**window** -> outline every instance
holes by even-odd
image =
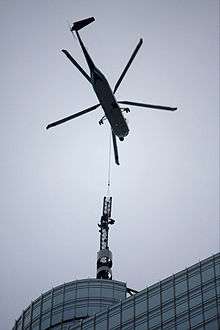
[[[114,288],[114,298],[118,300],[124,300],[126,297],[126,291],[125,287],[120,287],[117,285],[115,285]]]
[[[160,295],[161,294],[157,293],[153,295],[149,294],[149,310],[151,310],[160,305]]]
[[[191,322],[191,326],[193,327],[201,324],[202,326],[203,320],[203,316],[202,311],[199,311],[199,313],[197,313],[197,315],[192,316],[190,320]]]
[[[51,300],[52,296],[51,291],[50,293],[43,296],[43,302],[42,311],[44,312],[51,309]]]
[[[205,324],[205,330],[219,330],[218,323],[219,322],[215,319],[216,320],[212,320],[212,321]]]
[[[205,310],[204,315],[205,313],[205,319],[208,320],[212,318],[216,317],[217,313],[217,309],[216,304],[212,304],[211,306],[209,305],[210,306],[205,306]]]
[[[29,326],[29,324],[31,320],[31,307],[30,307],[25,311],[24,316],[24,326],[25,328],[28,324]]]
[[[96,318],[95,323],[96,327],[94,328],[97,330],[102,330],[107,329],[107,315],[105,314],[103,315],[101,315]]]
[[[40,313],[40,305],[41,301],[39,298],[33,305],[33,315],[32,313],[33,317],[32,318],[34,319],[38,317],[39,317]]]
[[[198,293],[200,294],[195,295],[190,297],[190,308],[192,308],[198,305],[202,304],[202,296],[200,292]]]
[[[198,273],[192,275],[194,276],[190,276],[189,279],[189,290],[193,289],[201,285],[201,279],[200,272]]]
[[[47,314],[43,315],[41,322],[41,330],[43,330],[47,329],[50,325],[50,313],[45,313]]]
[[[177,302],[176,307],[176,311],[177,317],[179,314],[186,313],[184,312],[188,311],[188,301],[185,299],[180,300],[182,301]]]
[[[215,289],[214,285],[211,287],[207,287],[207,289],[203,291],[203,296],[204,302],[209,301],[207,300],[215,298]]]
[[[77,294],[77,298],[87,298],[89,294],[88,289],[88,287],[86,286],[80,286],[82,287],[78,287]]]
[[[203,283],[208,281],[212,279],[214,279],[214,268],[212,267],[205,269],[202,270],[202,279]]]
[[[21,330],[22,328],[22,317],[20,317],[16,324],[16,330]]]
[[[127,303],[124,303],[122,306],[122,323],[127,322],[129,320],[134,319],[134,301],[132,300]]]
[[[103,285],[101,291],[102,298],[103,297],[113,297],[113,287],[111,287]]]
[[[176,330],[188,330],[190,329],[189,322],[189,321],[185,319],[180,321],[179,321],[177,325],[176,326]]]
[[[53,295],[53,307],[55,307],[59,305],[62,305],[63,303],[63,288],[56,290],[54,290]]]
[[[38,320],[34,322],[33,321],[31,329],[34,330],[39,330],[39,320]]]
[[[79,304],[79,302],[76,306],[76,317],[83,317],[88,316],[88,308],[87,304]]]
[[[174,306],[171,306],[171,308],[167,308],[164,310],[163,311],[162,318],[164,323],[165,322],[166,322],[171,319],[174,318]]]
[[[77,299],[76,298],[76,287],[71,284],[72,285],[66,285],[65,288],[65,301],[69,301]]]
[[[146,293],[139,295],[135,295],[135,317],[137,317],[142,314],[146,312],[147,310],[147,297]]]
[[[150,329],[156,327],[156,326],[160,326],[161,324],[161,314],[159,310],[158,313],[152,317],[149,318],[149,327]]]
[[[54,325],[60,322],[61,322],[62,318],[62,308],[56,308],[56,309],[52,311],[52,325]]]
[[[109,311],[109,320],[110,328],[112,328],[120,325],[120,307],[122,306],[117,306],[117,308],[114,308]]]
[[[169,286],[168,286],[163,286],[162,289],[162,302],[164,303],[170,300],[174,299],[174,291],[173,286],[171,286],[170,285],[173,285],[172,284],[171,282],[169,285]]]
[[[98,297],[99,299],[100,295],[100,286],[90,286],[89,289],[89,297]]]
[[[66,305],[63,312],[63,317],[64,321],[71,319],[75,316],[75,308],[74,303],[70,303]]]
[[[146,316],[144,316],[144,317],[138,320],[136,320],[135,325],[135,330],[139,330],[148,329],[147,327],[147,323],[148,321]]]
[[[186,274],[183,274],[182,276],[177,279],[176,278],[175,285],[175,293],[177,297],[186,293],[187,291],[187,287]]]

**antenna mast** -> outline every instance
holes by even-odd
[[[108,243],[108,239],[109,225],[113,225],[115,221],[115,220],[111,219],[111,217],[112,197],[106,197],[105,195],[103,202],[103,211],[100,222],[98,225],[99,229],[100,237],[100,249],[97,254],[97,276],[95,276],[99,279],[107,279],[111,280],[112,278],[112,253],[109,249]]]

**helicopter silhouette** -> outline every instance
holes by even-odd
[[[103,73],[96,67],[81,38],[78,31],[86,26],[95,20],[94,16],[75,22],[70,29],[73,34],[75,32],[89,68],[90,70],[90,77],[71,55],[66,49],[62,49],[62,51],[72,63],[92,85],[99,102],[99,103],[79,112],[49,124],[46,128],[48,129],[78,117],[94,110],[101,106],[105,114],[99,122],[100,126],[106,118],[111,126],[114,151],[115,163],[119,166],[119,157],[116,137],[118,137],[122,142],[129,132],[129,128],[125,118],[122,112],[130,112],[130,108],[121,108],[119,104],[142,107],[160,110],[174,111],[178,109],[175,107],[147,104],[138,102],[126,101],[117,101],[114,94],[115,94],[122,81],[141,46],[143,42],[142,38],[140,39],[127,64],[121,74],[113,90],[111,88]]]

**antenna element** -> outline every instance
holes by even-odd
[[[98,224],[100,235],[100,249],[97,254],[97,276],[95,276],[99,279],[107,279],[111,280],[112,278],[112,253],[109,249],[108,242],[108,237],[109,225],[113,225],[115,221],[115,220],[111,219],[111,217],[112,197],[104,197],[103,204],[103,213],[99,224]]]

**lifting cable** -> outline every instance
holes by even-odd
[[[112,141],[112,132],[110,128],[109,142],[109,146],[108,161],[108,176],[107,191],[107,196],[110,196],[110,192],[111,176],[111,153],[112,145],[111,147]]]

